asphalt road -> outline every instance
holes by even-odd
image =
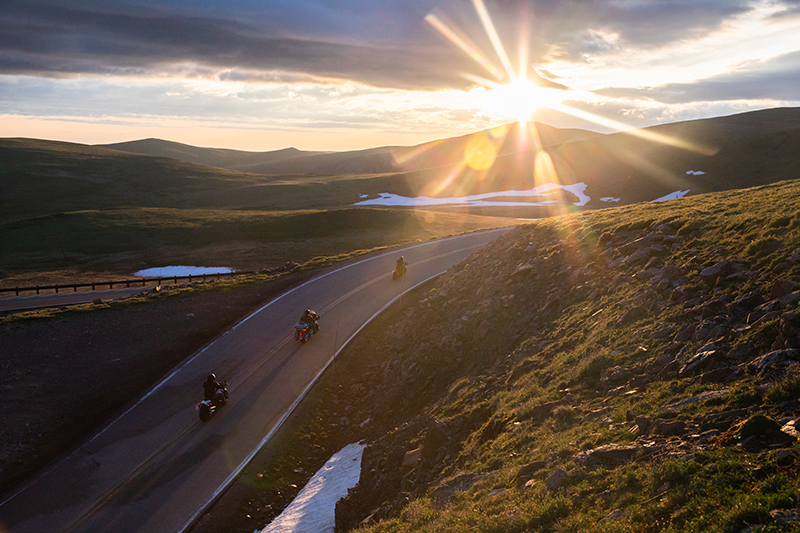
[[[279,426],[343,345],[382,308],[413,286],[449,268],[499,236],[505,229],[436,241],[331,268],[262,307],[185,362],[107,427],[9,498],[0,503],[0,532],[182,532],[240,471]],[[230,402],[206,423],[200,422],[194,407],[202,397],[201,383],[211,371],[229,383]],[[321,314],[321,332],[304,345],[293,340],[293,324],[306,307]],[[390,279],[395,260],[400,253],[411,263],[406,278],[396,281]]]

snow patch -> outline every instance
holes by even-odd
[[[355,486],[359,481],[362,455],[365,445],[360,443],[355,443],[347,446],[332,456],[327,462],[310,480],[288,507],[272,522],[263,529],[260,533],[299,533],[310,532],[333,533],[335,524],[335,508],[337,501],[347,495],[349,489]]]
[[[235,272],[236,269],[228,267],[207,267],[185,266],[169,266],[165,267],[158,267],[141,270],[132,274],[133,276],[146,277],[167,277],[212,274],[225,274]]]
[[[600,201],[609,203],[610,202],[618,202],[622,199],[621,198],[611,197],[602,197],[601,196]]]
[[[670,200],[677,199],[681,198],[691,191],[688,190],[684,191],[678,191],[674,192],[654,200],[652,201],[656,202]]]
[[[572,185],[544,184],[528,190],[513,190],[492,192],[461,197],[433,198],[425,196],[415,197],[406,197],[391,193],[380,193],[378,198],[360,201],[353,205],[373,205],[411,207],[446,205],[469,207],[478,206],[544,206],[560,203],[557,200],[545,200],[537,202],[494,200],[495,198],[518,197],[551,196],[551,192],[555,190],[563,190],[574,194],[579,200],[572,205],[579,206],[584,206],[592,199],[584,193],[587,186],[583,181]]]
[[[704,175],[705,173],[704,171],[700,171],[688,170],[687,172],[686,170],[686,175]]]
[[[369,196],[369,194],[361,194],[360,193],[359,198],[368,198]]]

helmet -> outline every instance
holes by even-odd
[[[306,309],[305,314],[310,315],[312,314],[312,311],[310,309]]]
[[[212,382],[216,380],[216,377],[214,373],[208,375],[207,380],[208,382]]]

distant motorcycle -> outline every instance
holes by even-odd
[[[398,263],[392,274],[392,280],[396,280],[406,275],[408,262]]]
[[[212,414],[214,414],[218,408],[226,404],[228,401],[227,380],[223,384],[223,388],[218,390],[215,395],[214,399],[210,400],[203,400],[197,404],[196,409],[199,413],[200,420],[204,422],[208,421]]]

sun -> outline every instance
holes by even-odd
[[[519,78],[508,84],[493,84],[486,92],[486,111],[492,112],[514,118],[519,121],[528,121],[535,112],[541,108],[548,107],[561,101],[563,91],[541,87],[532,81],[523,78]]]

